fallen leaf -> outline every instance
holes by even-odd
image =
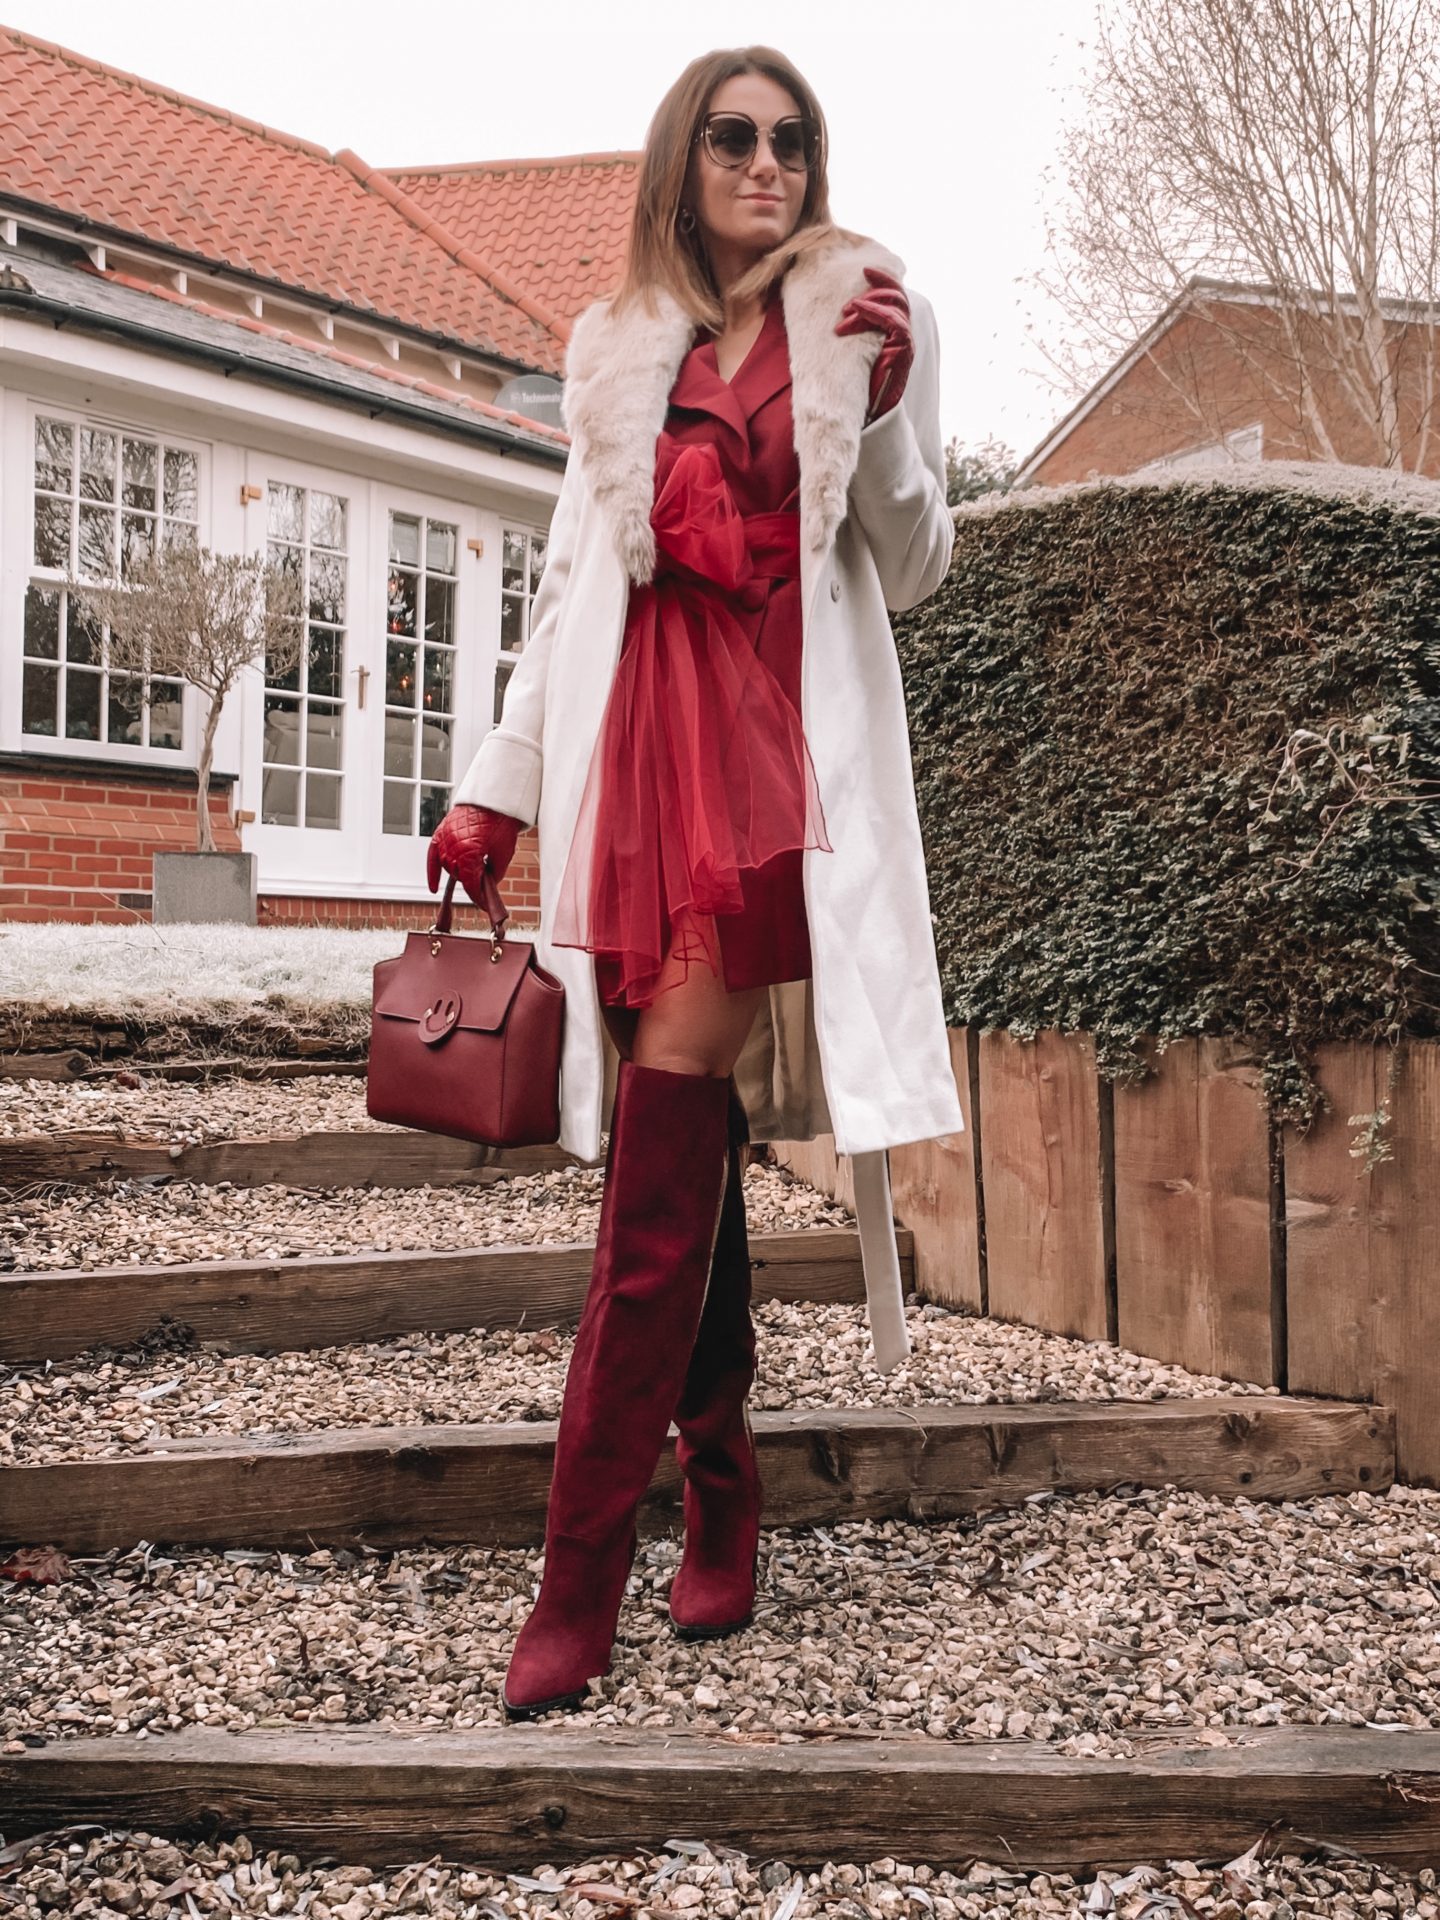
[[[616,1886],[598,1883],[581,1883],[568,1887],[567,1893],[576,1898],[585,1898],[597,1904],[626,1908],[637,1908],[643,1904],[640,1897]]]
[[[72,1577],[69,1557],[53,1546],[21,1548],[0,1565],[0,1577],[17,1583],[58,1584]]]

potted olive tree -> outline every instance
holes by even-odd
[[[69,591],[107,630],[105,650],[110,673],[135,676],[148,702],[151,678],[185,681],[201,694],[202,716],[197,775],[195,852],[157,852],[153,858],[152,919],[158,923],[232,920],[254,925],[256,901],[255,855],[216,851],[208,801],[216,731],[224,703],[245,668],[264,659],[271,677],[281,677],[297,664],[303,644],[305,607],[297,575],[262,558],[217,553],[200,546],[174,545],[128,566],[123,583],[100,585],[73,579]]]

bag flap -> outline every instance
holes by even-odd
[[[499,961],[492,961],[490,939],[470,936],[410,933],[403,954],[375,965],[373,1007],[376,1016],[419,1023],[430,1020],[434,1029],[425,1036],[434,1042],[454,1027],[491,1033],[502,1027],[519,984],[533,961],[533,945],[528,941],[505,941]]]

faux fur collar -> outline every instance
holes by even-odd
[[[574,322],[567,352],[562,411],[592,494],[611,527],[628,577],[641,584],[652,577],[656,550],[651,526],[656,442],[666,417],[669,395],[694,334],[694,323],[667,290],[656,289],[657,315],[638,310],[612,320],[609,298],[592,303]],[[834,329],[845,301],[868,287],[863,268],[874,264],[903,279],[905,263],[878,243],[867,238],[856,245],[842,240],[800,255],[782,277],[781,294],[791,362],[794,433],[800,472],[801,540],[817,552],[827,546],[843,520],[868,400],[870,371],[882,340],[874,330],[837,337]]]

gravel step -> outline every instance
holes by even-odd
[[[1037,1499],[948,1523],[868,1522],[762,1536],[755,1625],[710,1647],[677,1640],[664,1611],[680,1548],[673,1535],[641,1542],[611,1669],[571,1723],[596,1728],[623,1725],[754,1736],[907,1732],[951,1740],[1043,1739],[1074,1755],[1131,1752],[1135,1735],[1173,1730],[1221,1739],[1237,1728],[1284,1724],[1435,1728],[1440,1724],[1440,1492],[1396,1485],[1387,1492],[1274,1503],[1159,1490]],[[499,1683],[541,1574],[540,1549],[163,1551],[152,1545],[76,1563],[61,1585],[0,1587],[0,1737],[169,1732],[187,1725],[245,1728],[387,1724],[412,1730],[502,1723]]]
[[[1049,1920],[1056,1915],[1239,1915],[1242,1910],[1260,1920],[1294,1920],[1297,1915],[1406,1917],[1433,1920],[1440,1914],[1433,1868],[1406,1875],[1334,1851],[1317,1859],[1252,1843],[1240,1857],[1167,1860],[1099,1870],[1029,1872],[1008,1861],[968,1860],[954,1870],[882,1857],[864,1862],[825,1860],[810,1870],[688,1836],[670,1836],[653,1852],[622,1841],[623,1851],[565,1864],[550,1858],[548,1833],[520,1855],[522,1871],[485,1871],[435,1853],[402,1863],[342,1864],[328,1843],[319,1856],[258,1847],[248,1833],[210,1843],[124,1830],[107,1821],[99,1833],[88,1827],[35,1837],[8,1873],[10,1891],[23,1906],[60,1915],[115,1911],[161,1920],[182,1910],[174,1902],[189,1893],[203,1911],[308,1916],[310,1920],[366,1920],[366,1916],[413,1913],[449,1920],[553,1920],[558,1911],[577,1920],[633,1913],[637,1920],[665,1920],[685,1913],[723,1920],[848,1920]]]
[[[810,1526],[873,1518],[946,1519],[1046,1493],[1161,1485],[1206,1493],[1301,1499],[1326,1490],[1384,1489],[1394,1477],[1394,1423],[1384,1408],[1306,1400],[1213,1397],[1152,1403],[904,1409],[827,1409],[754,1416],[768,1526]],[[0,1469],[0,1539],[94,1553],[144,1539],[231,1546],[397,1546],[431,1542],[515,1546],[543,1541],[555,1432],[552,1422],[405,1426],[208,1440],[172,1439],[153,1454]],[[641,1509],[648,1530],[678,1525],[684,1484],[668,1448]]]
[[[35,1362],[0,1376],[0,1463],[29,1464],[69,1458],[113,1457],[189,1439],[361,1426],[471,1421],[480,1408],[490,1420],[557,1419],[574,1334],[531,1325],[431,1333],[408,1328],[388,1339],[283,1352],[235,1352],[218,1342],[201,1347],[174,1325],[122,1349],[105,1348],[55,1365]],[[846,1406],[924,1409],[927,1405],[1140,1401],[1220,1395],[1272,1395],[1279,1391],[1195,1374],[1098,1342],[1092,1343],[928,1304],[907,1308],[911,1355],[887,1375],[877,1373],[862,1304],[761,1298],[755,1308],[759,1365],[750,1401],[757,1411]],[[433,1283],[429,1293],[405,1292],[396,1319],[437,1304]],[[779,1287],[788,1269],[773,1262],[755,1275],[761,1290]],[[793,1251],[802,1252],[810,1237],[800,1234]]]

